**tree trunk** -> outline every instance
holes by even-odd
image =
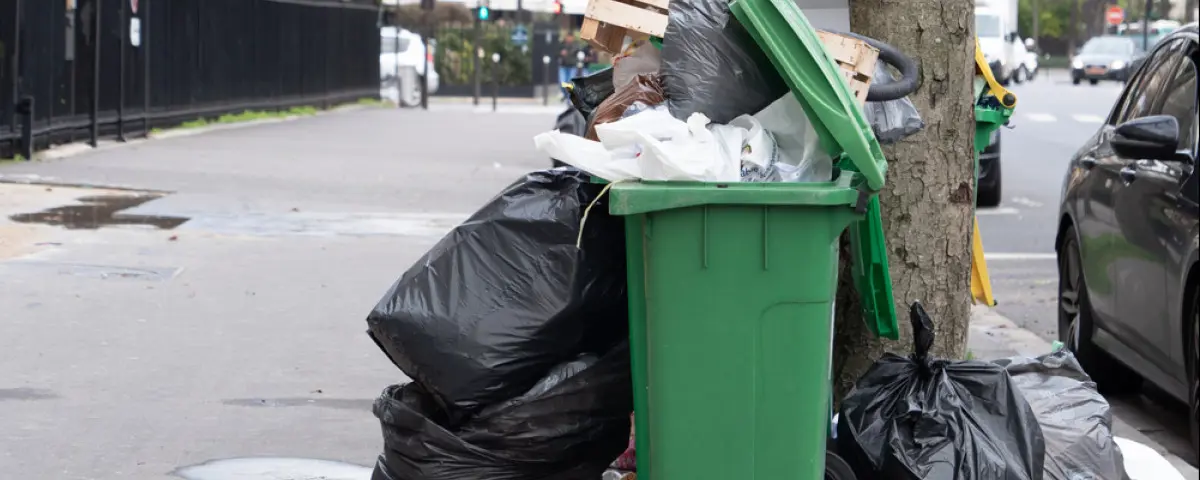
[[[910,98],[927,124],[922,132],[883,149],[889,163],[887,185],[880,195],[890,268],[902,338],[900,343],[877,340],[866,331],[857,296],[853,287],[844,246],[837,304],[834,362],[834,389],[839,401],[859,376],[886,350],[902,353],[911,352],[911,333],[908,320],[908,304],[920,300],[936,323],[935,355],[957,358],[964,356],[970,312],[970,237],[973,215],[973,159],[974,111],[973,90],[975,38],[973,0],[851,0],[851,27],[854,32],[887,42],[916,59],[920,67],[920,87]]]

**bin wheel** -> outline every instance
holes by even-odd
[[[858,479],[853,470],[847,462],[835,453],[831,451],[826,451],[824,480],[856,480]]]

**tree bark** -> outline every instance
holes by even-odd
[[[852,31],[889,43],[916,59],[920,67],[920,87],[910,97],[926,123],[924,131],[883,149],[889,163],[887,185],[880,196],[889,263],[902,338],[899,343],[876,339],[867,332],[848,266],[845,242],[837,303],[833,377],[836,398],[840,400],[860,375],[886,350],[904,354],[911,352],[911,333],[908,320],[908,304],[920,300],[936,323],[937,339],[933,352],[944,357],[963,358],[970,314],[970,239],[973,215],[973,159],[974,111],[973,90],[975,38],[973,0],[850,0]]]

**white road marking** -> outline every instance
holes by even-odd
[[[1075,114],[1071,116],[1075,120],[1082,123],[1089,123],[1096,124],[1103,123],[1105,118],[1097,115],[1083,114]]]
[[[1047,123],[1048,122],[1054,122],[1058,120],[1054,115],[1042,113],[1030,113],[1025,115],[1030,121]]]
[[[1043,206],[1042,202],[1038,202],[1024,197],[1013,197],[1010,201],[1015,204],[1027,207],[1035,208]]]
[[[1053,260],[1057,259],[1057,255],[1054,253],[989,253],[985,252],[985,260],[990,261],[1020,261],[1043,260]]]
[[[978,216],[1010,215],[1016,215],[1020,213],[1018,209],[1010,207],[999,207],[1001,208],[981,209],[977,209],[975,213]]]

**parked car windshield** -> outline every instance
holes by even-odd
[[[1135,46],[1133,42],[1128,38],[1108,37],[1098,37],[1092,39],[1085,43],[1081,50],[1081,54],[1121,55],[1125,55],[1133,53]]]
[[[976,29],[978,37],[998,37],[1002,36],[999,16],[988,14],[981,14],[976,16]]]

